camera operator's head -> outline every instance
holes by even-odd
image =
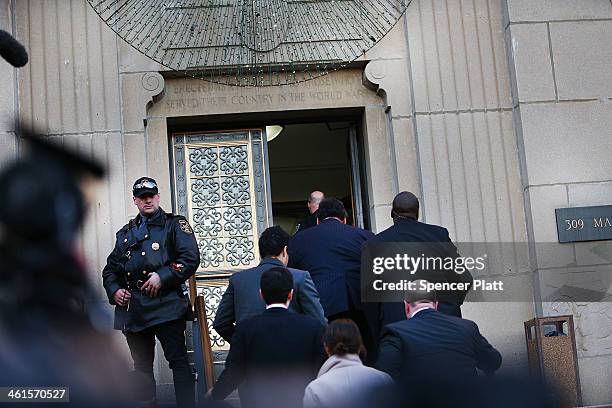
[[[57,287],[85,287],[87,283],[83,268],[84,264],[76,254],[78,234],[86,215],[87,203],[86,191],[92,180],[101,178],[105,169],[97,163],[48,140],[23,131],[24,155],[0,171],[0,269],[0,274],[5,282],[11,282],[12,293],[16,303],[28,303],[27,299],[56,297],[61,290]]]

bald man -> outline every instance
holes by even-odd
[[[425,243],[443,243],[442,250],[447,252],[439,256],[458,257],[456,248],[450,239],[448,230],[440,226],[419,222],[419,200],[413,193],[406,191],[398,193],[393,201],[391,214],[393,225],[375,236],[371,242],[402,242]],[[404,305],[400,303],[368,303],[366,314],[375,341],[379,339],[382,328],[386,325],[406,318],[404,311]],[[460,307],[466,294],[458,295],[440,294],[438,310],[445,314],[461,317],[461,311]],[[457,280],[463,282],[467,282],[473,279],[467,270],[463,275],[452,274],[447,276],[447,280]]]
[[[307,202],[307,206],[309,210],[310,215],[302,220],[297,224],[295,234],[302,232],[307,229],[313,227],[317,225],[317,213],[321,202],[325,197],[323,192],[319,191],[313,191],[308,195]]]

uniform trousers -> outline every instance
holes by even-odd
[[[194,381],[193,372],[188,361],[185,340],[185,331],[186,323],[184,319],[179,319],[159,324],[138,332],[124,332],[134,364],[134,370],[144,378],[142,389],[142,399],[154,399],[156,387],[153,369],[155,350],[155,337],[160,341],[165,357],[172,369],[176,399],[178,407],[194,407]]]

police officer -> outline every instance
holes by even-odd
[[[160,197],[156,180],[143,176],[133,184],[133,201],[139,211],[138,215],[117,232],[115,246],[103,271],[103,282],[110,303],[115,305],[115,329],[122,330],[126,338],[133,360],[136,373],[143,374],[148,380],[141,399],[155,405],[155,381],[153,373],[153,365],[155,350],[155,336],[159,339],[173,375],[177,407],[194,407],[194,377],[188,362],[184,331],[186,327],[186,320],[193,320],[185,282],[197,270],[200,258],[197,243],[191,227],[185,218],[164,212],[159,205]]]

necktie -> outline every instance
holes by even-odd
[[[139,241],[141,241],[146,238],[147,232],[147,218],[143,217],[142,216],[140,224],[137,229],[135,233],[136,237]]]

